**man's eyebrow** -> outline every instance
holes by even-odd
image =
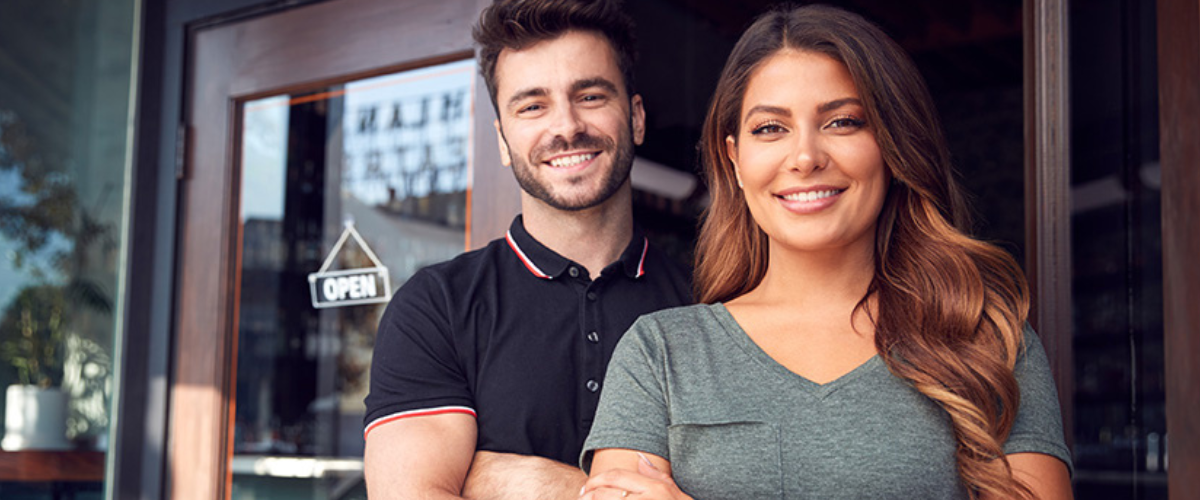
[[[530,88],[519,91],[516,93],[508,100],[507,107],[511,108],[519,102],[530,97],[540,97],[548,95],[548,89],[541,87],[537,87],[535,88]]]
[[[818,108],[818,113],[823,113],[840,108],[847,105],[854,105],[863,106],[863,105],[860,99],[853,97],[848,97],[821,104]]]
[[[573,93],[581,91],[586,89],[599,87],[613,94],[619,94],[616,84],[611,81],[602,77],[595,77],[575,81],[571,86],[571,92]]]

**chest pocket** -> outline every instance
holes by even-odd
[[[754,421],[673,424],[668,428],[669,452],[674,479],[682,490],[695,498],[710,500],[782,499],[782,484],[780,430],[776,424]]]

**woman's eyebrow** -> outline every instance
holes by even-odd
[[[747,119],[757,113],[763,113],[783,116],[788,117],[792,116],[790,109],[784,107],[769,105],[756,105],[748,110],[745,115]]]
[[[757,113],[763,113],[789,117],[793,116],[789,108],[771,105],[755,105],[746,112],[745,117],[748,118]],[[849,105],[863,105],[860,99],[855,97],[847,97],[820,104],[817,109],[818,113],[825,113]]]
[[[821,104],[818,108],[818,113],[823,113],[840,108],[847,105],[854,105],[863,106],[861,100],[855,97],[848,97],[846,98],[838,99]]]

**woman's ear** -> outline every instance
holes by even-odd
[[[732,135],[726,136],[726,146],[725,151],[730,162],[734,167],[734,172],[739,188],[743,188],[744,186],[740,176],[740,170],[737,161],[737,143],[735,139]]]

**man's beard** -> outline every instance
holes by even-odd
[[[598,149],[605,154],[612,154],[612,165],[596,190],[571,199],[566,198],[560,193],[554,193],[551,185],[537,177],[534,169],[521,155],[512,155],[512,168],[519,186],[528,194],[554,208],[566,211],[579,211],[597,206],[611,198],[628,179],[633,164],[633,145],[628,127],[621,130],[618,146],[611,139],[596,137],[582,133],[574,137],[570,143],[558,136],[548,146],[536,148],[529,154],[529,158],[543,158],[555,152],[586,149]],[[576,185],[585,181],[583,175],[566,179],[567,184]]]

